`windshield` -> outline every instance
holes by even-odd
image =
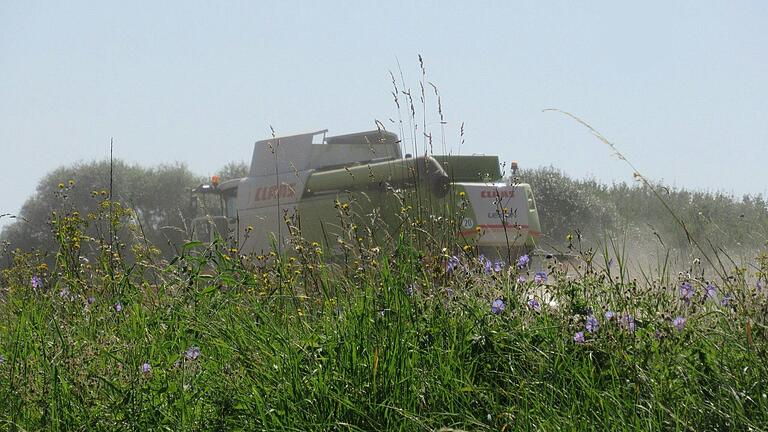
[[[206,192],[200,193],[195,193],[193,197],[193,204],[196,209],[196,217],[213,216],[223,216],[223,203],[220,193]]]
[[[233,219],[237,217],[236,195],[233,193],[229,193],[225,195],[225,208],[227,217]]]
[[[228,218],[236,218],[237,214],[237,207],[236,203],[237,191],[237,187],[232,187],[225,189],[221,189],[208,185],[203,185],[193,190],[192,205],[195,209],[195,217],[204,217],[208,216],[219,217],[224,216]]]

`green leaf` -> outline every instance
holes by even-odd
[[[186,243],[182,246],[182,248],[185,252],[186,251],[193,248],[204,245],[204,243],[200,241],[191,241]]]

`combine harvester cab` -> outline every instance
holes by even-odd
[[[403,157],[397,135],[380,130],[330,137],[323,131],[264,140],[256,143],[248,177],[202,186],[193,191],[202,194],[211,193],[219,197],[220,209],[207,212],[193,221],[194,237],[207,243],[216,237],[236,239],[241,252],[264,253],[273,249],[283,250],[292,238],[286,219],[299,228],[301,237],[334,248],[345,229],[339,218],[339,205],[351,211],[380,238],[397,237],[404,195],[416,195],[420,203],[428,203],[429,209],[456,221],[454,231],[456,243],[477,246],[485,256],[497,255],[505,258],[532,249],[540,230],[535,202],[529,185],[503,181],[497,156],[462,156],[444,155]]]
[[[460,236],[475,243],[480,253],[488,257],[510,259],[531,251],[536,248],[536,239],[541,236],[541,231],[536,204],[530,185],[516,181],[517,163],[512,162],[513,175],[505,180],[499,169],[499,161],[497,156],[474,155],[476,156],[435,156],[447,170],[452,179],[453,191],[468,202],[468,209],[461,221]]]

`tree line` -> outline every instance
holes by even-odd
[[[204,177],[194,173],[183,163],[165,164],[149,167],[117,160],[111,164],[108,160],[82,163],[59,167],[46,175],[39,181],[35,193],[27,199],[17,215],[12,215],[14,222],[4,227],[0,235],[5,253],[16,249],[46,251],[55,250],[56,242],[51,225],[51,217],[54,212],[65,213],[77,212],[86,217],[97,212],[105,197],[111,195],[113,200],[132,210],[136,222],[146,240],[160,249],[165,256],[172,256],[179,245],[189,238],[189,224],[195,216],[195,210],[191,203],[191,189],[209,180]],[[221,168],[217,173],[223,180],[245,176],[248,168],[244,162],[232,162]]]
[[[620,183],[606,184],[590,179],[574,179],[551,167],[520,171],[521,181],[531,184],[537,203],[540,220],[545,235],[542,241],[545,247],[563,247],[570,236],[577,236],[587,242],[597,242],[609,236],[620,237],[632,243],[656,244],[667,248],[685,249],[690,247],[688,233],[701,242],[719,247],[756,249],[764,246],[768,235],[768,203],[762,195],[746,195],[738,197],[720,192],[699,191],[655,185],[655,190],[686,226],[684,231],[649,185]],[[131,209],[143,237],[168,257],[173,256],[179,246],[190,237],[190,222],[195,216],[195,210],[191,203],[191,189],[209,180],[192,172],[182,163],[169,164],[147,167],[118,160],[111,165],[108,160],[62,166],[41,178],[34,194],[26,200],[14,222],[4,227],[0,235],[5,254],[14,249],[48,251],[55,250],[56,243],[50,223],[52,212],[77,211],[85,215],[96,211],[105,196],[111,192],[112,199]],[[244,162],[231,162],[216,172],[223,180],[247,176],[248,168]]]
[[[693,249],[688,235],[708,249],[715,248],[750,251],[765,247],[768,240],[768,202],[763,195],[749,195],[737,196],[718,191],[704,191],[668,187],[660,183],[644,183],[628,184],[623,182],[605,184],[592,179],[573,179],[553,167],[521,170],[521,180],[530,184],[537,202],[541,225],[545,233],[544,242],[560,246],[565,245],[567,236],[579,234],[587,240],[604,241],[609,236],[636,246],[640,245],[655,246],[684,251]]]

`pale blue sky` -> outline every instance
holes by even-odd
[[[0,0],[0,178],[5,186],[0,197],[0,213],[18,211],[44,174],[60,165],[108,157],[110,136],[115,138],[117,158],[148,164],[182,161],[199,174],[209,174],[231,160],[250,160],[253,141],[269,136],[269,124],[281,135],[326,128],[337,134],[374,128],[374,119],[397,118],[388,73],[401,62],[407,85],[418,91],[418,53],[424,56],[429,80],[438,84],[442,94],[448,143],[457,151],[459,125],[465,121],[466,143],[461,152],[494,153],[527,167],[553,165],[576,177],[592,176],[605,181],[631,181],[633,173],[575,122],[541,109],[555,107],[576,113],[603,132],[650,178],[686,187],[741,193],[768,193],[768,1],[686,1],[422,2],[45,2]],[[428,108],[428,124],[437,136],[436,109]]]

